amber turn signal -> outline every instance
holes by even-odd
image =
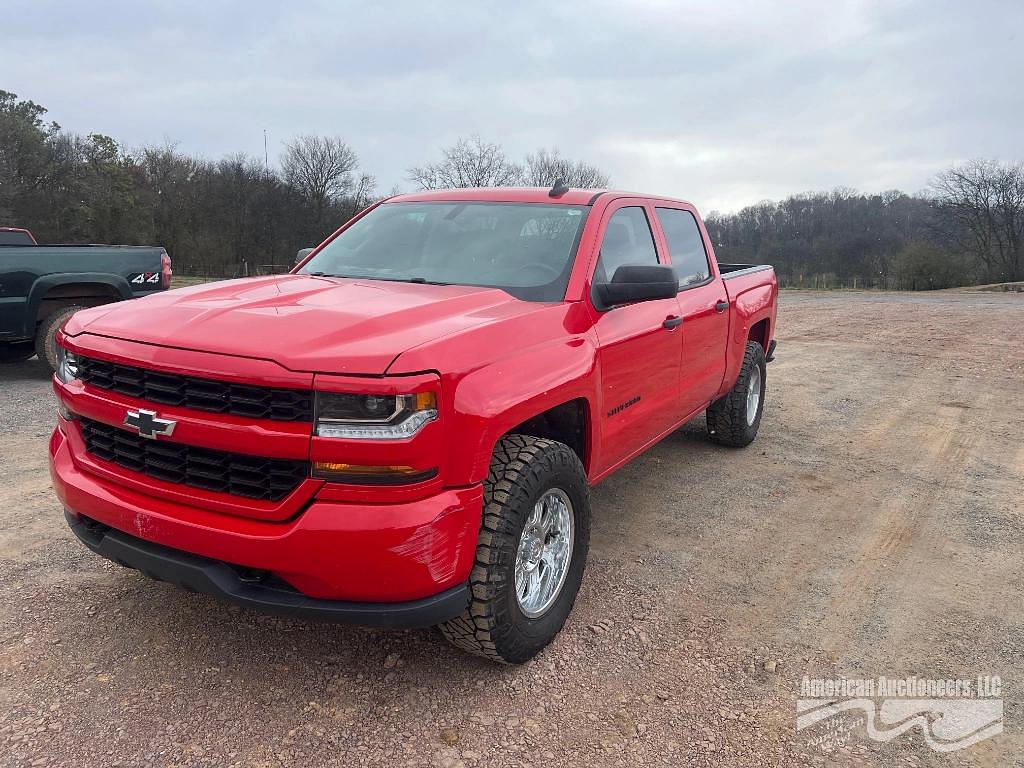
[[[435,393],[431,391],[417,393],[413,396],[415,399],[415,410],[420,411],[433,409],[436,410],[437,406]]]
[[[380,485],[411,484],[431,479],[437,475],[437,468],[422,470],[403,465],[361,465],[333,462],[314,462],[312,468],[313,477],[329,481],[353,484]]]

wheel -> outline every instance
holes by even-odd
[[[30,358],[37,354],[32,341],[7,344],[0,346],[0,363],[12,363],[21,362]]]
[[[496,447],[484,488],[484,510],[476,553],[476,561],[470,577],[471,601],[463,615],[439,626],[442,633],[456,647],[501,663],[516,664],[529,660],[550,643],[564,625],[581,583],[589,545],[590,521],[589,490],[584,469],[577,455],[567,446],[553,440],[513,434],[502,439]]]
[[[57,364],[57,355],[55,335],[71,315],[85,307],[76,305],[60,309],[45,318],[38,328],[35,341],[35,351],[40,360],[47,362],[51,369],[56,370]]]
[[[746,446],[755,439],[762,415],[766,388],[766,368],[764,351],[758,342],[748,342],[737,382],[729,393],[709,406],[706,412],[707,429],[711,439],[720,444],[736,447]]]

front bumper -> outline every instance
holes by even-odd
[[[110,528],[99,540],[82,539],[102,555],[119,554],[125,562],[184,586],[199,572],[198,591],[211,591],[238,602],[270,608],[280,595],[253,595],[253,583],[242,579],[241,586],[225,585],[223,567],[237,574],[252,570],[284,583],[306,601],[303,608],[328,609],[322,603],[341,600],[343,604],[318,614],[336,620],[394,625],[391,619],[371,620],[378,606],[352,607],[344,604],[389,603],[404,627],[439,621],[433,613],[441,603],[456,616],[465,606],[466,584],[473,564],[482,509],[481,486],[444,490],[425,499],[385,504],[320,501],[315,498],[296,515],[282,522],[243,518],[152,495],[99,476],[77,465],[66,436],[58,427],[50,442],[51,473],[56,493],[75,522],[81,517]],[[279,611],[294,614],[294,601],[289,597]],[[394,603],[423,603],[424,618],[417,618],[416,607]],[[131,562],[123,553],[131,548]],[[154,557],[165,565],[154,566]]]
[[[279,615],[328,622],[384,627],[421,627],[432,626],[460,615],[468,604],[468,587],[464,584],[453,587],[439,594],[418,600],[395,603],[368,603],[310,598],[265,574],[233,567],[225,563],[145,541],[91,520],[65,511],[71,531],[92,551],[121,565],[138,570],[151,578],[171,583],[189,591],[205,593],[244,606]]]

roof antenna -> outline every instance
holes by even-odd
[[[570,190],[570,188],[562,179],[558,179],[549,191],[549,197],[556,198],[560,197]]]

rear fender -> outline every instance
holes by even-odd
[[[726,373],[723,381],[723,385],[716,398],[722,396],[734,386],[739,375],[746,350],[746,345],[751,335],[751,329],[762,321],[767,321],[767,329],[763,340],[766,346],[770,342],[775,329],[776,303],[777,290],[774,283],[753,287],[736,296],[732,302],[732,314],[726,359]]]
[[[26,303],[24,335],[31,336],[35,334],[35,326],[41,304],[48,292],[63,285],[84,284],[102,286],[110,289],[119,296],[120,300],[131,298],[133,294],[130,285],[124,277],[107,273],[89,273],[61,273],[46,275],[36,280],[31,287]]]

